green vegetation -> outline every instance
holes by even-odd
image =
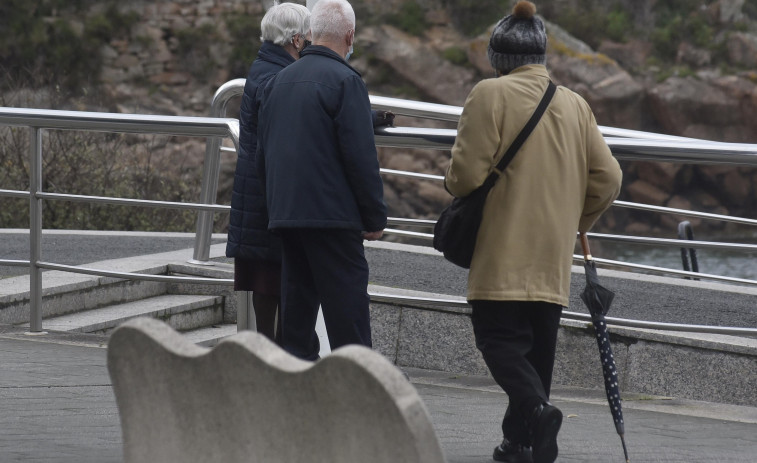
[[[465,34],[469,36],[475,36],[483,32],[490,26],[509,12],[512,3],[507,0],[444,0],[444,5],[447,9],[453,24]]]
[[[655,75],[655,78],[658,83],[662,83],[671,77],[679,77],[683,78],[690,77],[696,77],[696,73],[688,66],[674,66],[670,67],[661,67],[660,72]]]
[[[428,27],[425,17],[425,13],[422,7],[416,2],[412,0],[408,0],[401,5],[397,13],[388,17],[387,22],[412,35],[421,36]]]
[[[87,87],[96,85],[99,77],[101,64],[100,47],[114,38],[127,35],[138,19],[135,13],[121,13],[115,0],[108,0],[104,12],[88,16],[83,13],[96,2],[92,0],[65,1],[61,0],[42,0],[34,2],[23,0],[4,0],[0,6],[0,15],[4,23],[0,30],[0,67],[10,73],[9,77],[13,80],[17,79],[26,80],[32,75],[36,76],[35,81],[42,86],[53,84],[78,92]],[[60,19],[59,11],[65,11],[71,16],[81,17],[80,27],[74,27],[73,21]],[[8,87],[6,82],[0,85],[0,89]]]
[[[578,8],[545,8],[544,14],[547,19],[559,25],[571,34],[583,41],[593,48],[597,48],[603,39],[610,39],[617,42],[625,42],[634,32],[633,22],[629,13],[623,9],[619,3],[608,9],[606,5],[602,7],[598,6],[590,0],[581,0]]]
[[[107,8],[104,13],[96,14],[87,18],[84,29],[84,36],[90,38],[96,39],[102,42],[107,43],[114,37],[128,36],[131,29],[139,20],[139,15],[133,11],[122,14],[114,4],[110,4]]]
[[[232,46],[228,59],[228,66],[231,78],[246,77],[249,67],[257,55],[260,45],[260,39],[261,33],[260,24],[262,17],[254,15],[229,14],[225,16],[225,20],[226,28],[232,40],[231,46]]]
[[[217,68],[217,64],[212,53],[212,48],[214,44],[218,42],[220,38],[216,29],[212,24],[205,24],[199,27],[190,27],[176,31],[175,35],[178,41],[177,54],[182,67],[196,79],[201,82],[207,82]]]
[[[747,28],[747,23],[720,25],[711,18],[709,10],[703,7],[701,0],[657,0],[652,11],[653,25],[638,25],[640,19],[633,16],[635,12],[625,9],[624,3],[616,1],[603,3],[597,0],[576,0],[577,8],[558,8],[556,4],[545,5],[541,12],[550,21],[558,24],[568,32],[596,50],[604,39],[622,43],[634,38],[651,43],[653,48],[650,63],[662,67],[661,76],[687,74],[685,69],[673,67],[681,44],[687,43],[696,48],[710,52],[713,65],[722,67],[727,56],[725,52],[725,42],[729,33]],[[747,0],[742,10],[748,18],[757,19],[757,0]]]
[[[628,34],[632,32],[633,26],[630,16],[627,12],[619,8],[616,8],[607,15],[607,21],[604,25],[604,29],[608,37],[612,40],[618,42],[625,42],[628,38]]]
[[[170,201],[187,201],[199,191],[200,175],[188,175],[182,164],[182,154],[170,154],[165,148],[169,137],[154,137],[147,148],[142,145],[130,145],[129,136],[86,132],[46,131],[43,140],[43,190],[49,192]],[[98,205],[57,201],[44,203],[43,222],[45,228],[66,229],[191,231],[196,218],[196,212],[165,209]],[[4,188],[28,190],[29,180],[28,165],[25,159],[28,155],[28,129],[2,127],[0,131],[0,162],[3,166],[0,182]],[[0,199],[0,227],[25,228],[29,227],[28,200]],[[109,155],[117,152],[118,156]]]
[[[713,46],[714,29],[707,22],[702,13],[695,9],[690,14],[684,14],[679,10],[665,7],[665,3],[678,3],[676,2],[661,2],[659,14],[655,27],[650,36],[656,52],[662,59],[675,59],[679,44],[685,41],[701,48],[709,48]]]
[[[749,17],[753,19],[757,19],[757,0],[746,0],[742,8],[743,13]]]
[[[43,191],[62,193],[170,201],[195,201],[200,190],[201,175],[186,163],[186,150],[175,148],[174,143],[181,140],[166,136],[149,136],[77,131],[45,130],[42,137],[43,159]],[[74,229],[169,231],[192,231],[196,218],[196,212],[152,208],[96,205],[61,201],[44,201],[43,222],[45,228]],[[0,127],[0,188],[25,191],[29,190],[29,129],[22,127]],[[36,93],[45,93],[46,106],[71,105],[75,107],[84,104],[80,98],[72,98],[61,89],[29,92],[14,86],[8,93],[13,98],[0,95],[0,106],[30,107]],[[29,226],[28,199],[0,198],[0,228],[25,228]]]
[[[444,59],[445,59],[453,64],[460,66],[464,66],[469,64],[467,53],[461,48],[457,47],[450,47],[444,50],[443,55]]]

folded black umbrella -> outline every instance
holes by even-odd
[[[584,256],[584,264],[586,279],[586,286],[580,296],[589,310],[595,330],[597,343],[599,349],[605,383],[606,394],[617,432],[620,437],[627,463],[630,462],[624,438],[624,423],[618,383],[618,374],[609,339],[605,317],[615,296],[613,292],[600,285],[595,264],[591,255],[587,238],[584,232],[580,235]]]

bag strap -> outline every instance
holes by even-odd
[[[550,80],[547,88],[543,97],[529,120],[510,146],[496,166],[494,171],[485,180],[484,185],[489,184],[487,188],[491,188],[501,174],[507,167],[514,157],[517,152],[536,126],[549,105],[556,90],[556,85]]]

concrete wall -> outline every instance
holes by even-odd
[[[716,402],[757,406],[757,339],[730,336],[667,332],[632,328],[621,328],[610,325],[611,340],[620,378],[621,391]],[[489,373],[475,345],[470,318],[470,309],[438,306],[431,309],[412,304],[398,305],[373,303],[371,307],[375,349],[400,366],[439,370],[457,374],[480,375]],[[601,365],[592,325],[585,322],[563,320],[559,331],[554,383],[560,385],[601,389],[603,385]],[[742,291],[728,286],[691,282],[704,291],[721,291],[714,296],[748,304],[756,300],[749,290]],[[657,292],[672,292],[671,281],[680,290],[680,280],[635,275],[629,284],[642,286],[651,296]],[[402,291],[401,294],[440,298],[437,294]],[[682,291],[693,298],[702,297],[698,292]],[[381,292],[393,291],[388,288],[372,288]]]

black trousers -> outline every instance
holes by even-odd
[[[554,362],[557,336],[562,307],[556,304],[534,301],[470,301],[473,309],[472,320],[476,343],[494,379],[509,396],[509,404],[502,423],[503,435],[512,442],[530,445],[530,438],[525,421],[526,417],[534,407],[549,399]]]
[[[334,349],[349,344],[359,344],[371,347],[368,283],[368,267],[364,253],[363,240],[360,232],[355,230],[329,229],[293,229],[279,229],[282,244],[281,339],[283,348],[293,355],[306,360],[317,360],[320,347],[315,329],[319,304],[322,308],[330,345]]]

